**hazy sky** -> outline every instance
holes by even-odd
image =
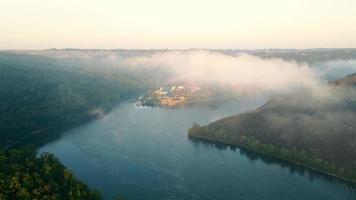
[[[356,47],[356,0],[125,0],[0,0],[0,49],[31,49],[75,47],[80,48],[304,48],[327,47]]]

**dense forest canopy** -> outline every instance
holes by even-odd
[[[27,146],[19,149],[5,150],[0,150],[0,199],[21,199],[25,200],[36,199],[64,199],[79,200],[83,199],[92,200],[96,200],[101,199],[100,193],[90,189],[83,183],[75,179],[71,172],[64,167],[52,154],[44,153],[37,157],[34,147],[30,146]]]
[[[11,146],[18,143],[24,143],[26,139],[39,134],[51,133],[68,128],[106,112],[121,101],[129,99],[143,91],[144,85],[138,78],[115,71],[110,72],[76,67],[71,67],[67,65],[62,65],[54,59],[39,56],[0,53],[0,94],[1,98],[0,105],[0,144],[6,146]]]

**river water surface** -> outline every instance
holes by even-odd
[[[137,107],[134,103],[124,103],[120,105],[104,117],[66,132],[58,139],[40,148],[38,152],[52,152],[59,158],[61,162],[73,172],[77,178],[83,181],[93,188],[99,189],[105,199],[114,199],[119,196],[123,197],[128,200],[180,199],[213,200],[223,199],[230,200],[319,200],[342,200],[355,199],[356,195],[353,186],[315,172],[301,168],[285,162],[236,148],[193,140],[187,138],[187,130],[194,123],[206,124],[220,118],[253,109],[263,104],[263,100],[244,99],[236,101],[226,102],[217,106],[207,105],[202,105],[176,109],[152,108]]]

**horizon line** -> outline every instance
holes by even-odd
[[[0,49],[0,51],[39,51],[60,50],[68,50],[66,51],[73,50],[140,50],[151,51],[158,50],[181,51],[202,50],[237,50],[244,51],[265,50],[315,50],[356,50],[356,47],[325,47],[305,48],[76,48],[69,47],[67,48],[58,48],[28,49]]]

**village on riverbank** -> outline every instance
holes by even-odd
[[[184,106],[188,104],[200,103],[209,102],[215,99],[213,90],[206,88],[202,88],[198,86],[192,85],[180,85],[176,84],[172,85],[163,87],[159,87],[159,89],[150,91],[145,94],[139,98],[137,104],[140,106],[157,107],[172,108],[176,108]]]
[[[172,86],[160,87],[159,89],[151,91],[142,96],[138,99],[138,104],[142,106],[156,107],[160,107],[173,108],[184,106],[185,104],[192,103],[196,101],[197,101],[196,95],[199,93],[200,97],[202,94],[200,93],[201,89],[201,88],[197,86],[170,85]],[[205,97],[209,94],[204,94]]]

